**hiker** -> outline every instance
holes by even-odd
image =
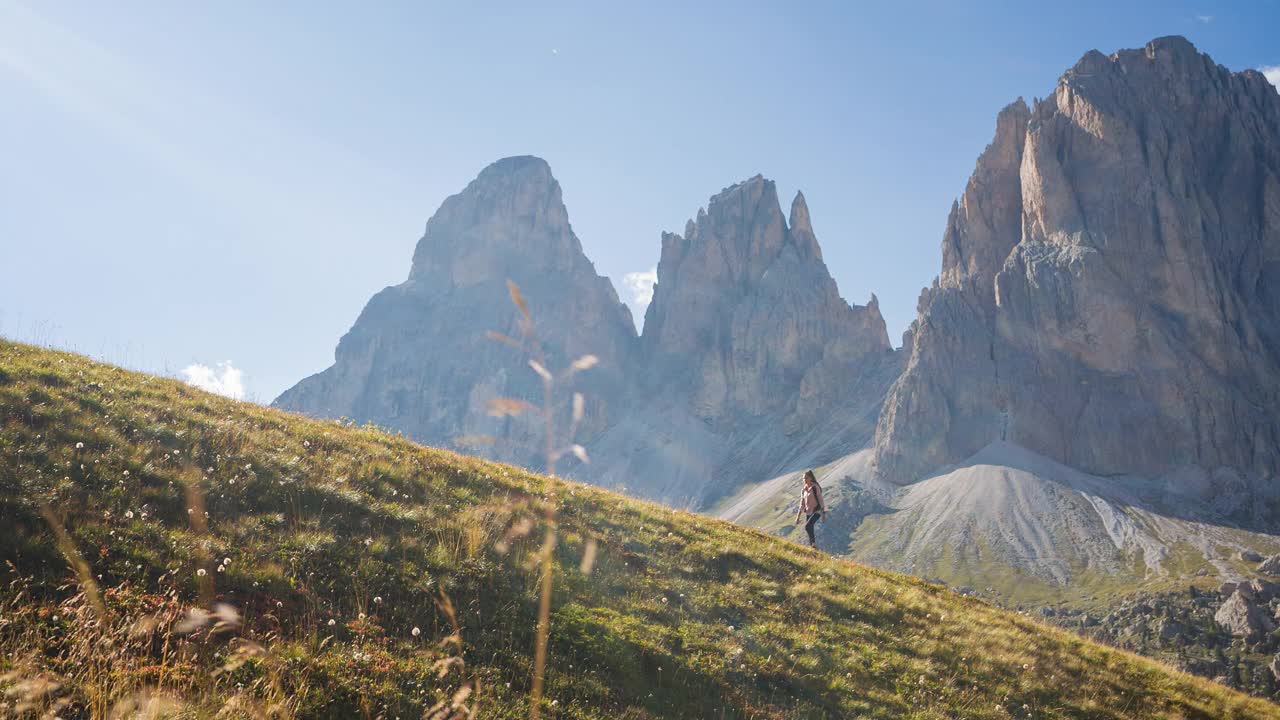
[[[826,509],[821,487],[817,482],[815,473],[811,470],[807,470],[803,477],[803,485],[799,509],[795,524],[799,524],[802,518],[807,518],[805,528],[811,548],[817,548],[815,536],[815,526],[819,519],[825,519]]]

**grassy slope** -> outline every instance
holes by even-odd
[[[509,526],[526,527],[549,481],[511,468],[421,447],[380,432],[314,421],[213,396],[171,381],[139,375],[70,355],[0,341],[0,561],[0,647],[6,682],[45,675],[63,684],[45,698],[65,697],[64,717],[89,715],[149,688],[203,717],[229,705],[231,716],[277,712],[312,717],[415,717],[468,682],[479,688],[466,702],[487,718],[520,717],[524,711],[536,614],[535,531],[498,550]],[[829,558],[758,532],[571,483],[557,482],[561,524],[546,707],[552,717],[944,718],[1280,717],[1276,707],[912,579]],[[53,508],[104,590],[106,617],[98,622],[37,508],[41,501]],[[232,604],[244,618],[239,630],[177,635],[171,622],[202,597]],[[457,665],[448,616],[436,602],[444,593],[457,611],[464,665]],[[579,572],[590,540],[600,548],[591,573]]]

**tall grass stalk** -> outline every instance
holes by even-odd
[[[594,355],[585,355],[575,360],[557,376],[548,370],[545,354],[536,333],[532,315],[517,285],[508,279],[509,294],[519,313],[518,325],[521,337],[517,340],[495,332],[490,333],[491,338],[518,348],[525,353],[529,366],[540,378],[543,397],[541,407],[535,407],[523,400],[501,397],[491,403],[490,413],[498,416],[517,415],[527,410],[539,411],[543,428],[545,470],[548,477],[554,477],[558,460],[564,453],[572,453],[585,463],[589,459],[583,447],[573,442],[584,413],[584,400],[581,392],[573,395],[571,425],[566,437],[567,446],[559,445],[555,415],[557,383],[565,383],[578,372],[594,367],[598,361]],[[558,542],[558,529],[556,484],[548,481],[542,503],[544,535],[540,551],[539,607],[535,638],[534,664],[531,683],[529,719],[536,720],[540,717],[544,687],[554,574],[554,555]]]

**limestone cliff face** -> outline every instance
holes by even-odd
[[[1229,73],[1180,38],[1162,38],[1139,50],[1088,54],[1062,77],[1054,94],[1029,109],[1019,101],[1000,114],[996,134],[947,223],[941,276],[921,297],[918,317],[906,336],[911,359],[886,401],[877,429],[875,467],[881,477],[908,483],[941,466],[964,459],[992,441],[1007,440],[1089,473],[1161,476],[1182,468],[1274,480],[1280,461],[1280,95],[1258,72]]]
[[[785,218],[773,182],[758,176],[721,191],[687,225],[683,235],[664,233],[653,301],[647,311],[641,349],[643,368],[637,381],[636,411],[602,438],[597,455],[605,459],[591,470],[598,483],[625,486],[673,504],[700,507],[743,484],[828,462],[870,442],[883,396],[899,371],[901,354],[892,351],[875,296],[865,307],[843,301],[823,261],[803,195],[798,194]]]
[[[559,186],[543,159],[513,156],[490,165],[460,193],[445,200],[418,243],[408,279],[375,295],[337,347],[334,366],[299,383],[276,399],[276,406],[324,417],[344,416],[393,428],[423,442],[451,447],[462,436],[490,435],[494,442],[466,449],[539,468],[538,430],[522,419],[493,419],[487,414],[488,400],[502,395],[540,401],[539,381],[514,349],[486,337],[490,330],[518,337],[517,312],[507,295],[507,279],[517,282],[535,318],[537,334],[553,368],[589,353],[600,357],[600,365],[579,379],[590,401],[583,436],[592,437],[609,424],[638,342],[629,310],[620,302],[608,278],[597,275],[570,226]]]
[[[789,223],[782,213],[774,183],[758,176],[720,192],[687,226],[685,235],[664,234],[654,297],[648,310],[642,346],[651,375],[666,387],[687,394],[693,414],[715,427],[731,426],[745,417],[773,416],[795,431],[817,420],[823,409],[839,403],[854,375],[841,377],[842,372],[855,373],[862,360],[883,356],[892,349],[874,295],[868,306],[852,306],[843,300],[822,259],[803,195],[798,194],[792,204]]]
[[[536,319],[538,336],[553,365],[561,366],[586,353],[597,355],[602,363],[575,380],[588,399],[586,422],[578,437],[594,459],[589,467],[562,466],[562,470],[581,479],[695,507],[746,482],[837,457],[870,441],[882,398],[900,368],[874,298],[867,306],[851,306],[841,299],[823,261],[802,195],[796,197],[788,220],[782,213],[773,183],[756,176],[717,195],[682,235],[664,235],[658,285],[642,340],[608,280],[596,274],[569,225],[559,187],[544,161],[526,157],[504,159],[485,169],[464,191],[446,200],[430,221],[416,250],[408,280],[376,294],[338,346],[334,365],[282,394],[276,405],[322,417],[344,416],[400,430],[421,442],[454,447],[460,437],[489,436],[493,442],[460,449],[539,468],[541,429],[525,418],[489,418],[488,401],[500,395],[541,401],[538,380],[515,350],[486,338],[489,329],[516,336],[516,312],[507,296],[507,278],[518,283]]]

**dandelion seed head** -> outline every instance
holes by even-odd
[[[199,568],[201,569],[197,569],[196,574],[199,577],[203,577],[207,575],[207,571],[203,568]]]
[[[411,635],[414,637],[420,636],[421,632],[420,628],[415,626],[411,631]],[[508,683],[508,687],[510,686]]]

